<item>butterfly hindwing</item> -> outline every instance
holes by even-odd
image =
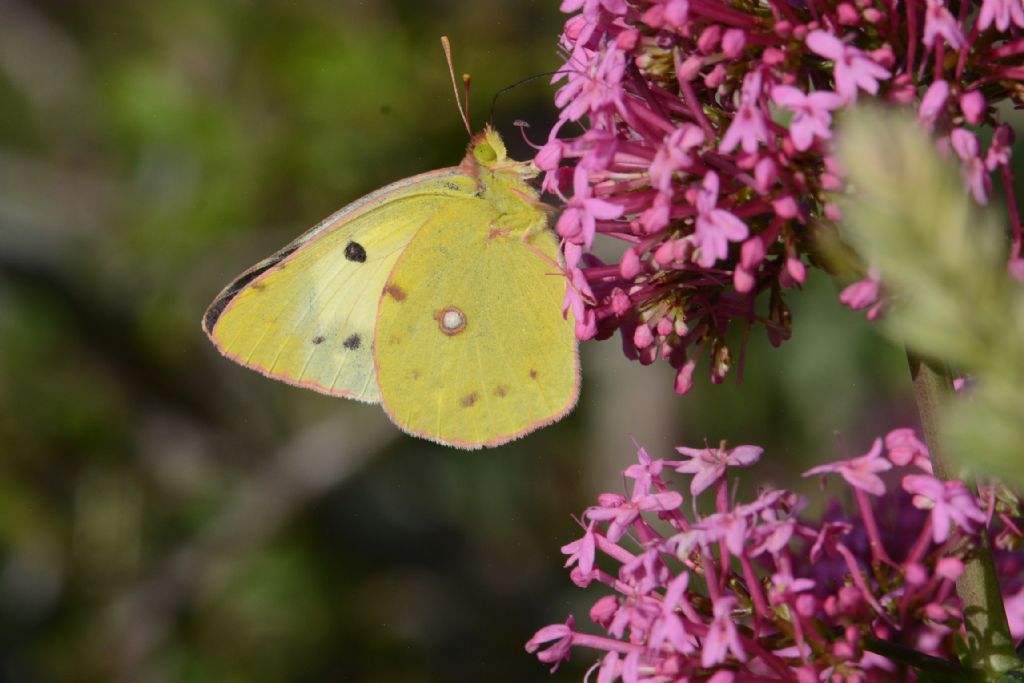
[[[391,184],[343,208],[278,252],[239,276],[212,303],[203,319],[203,328],[224,355],[268,376],[324,393],[377,403],[379,396],[372,354],[378,300],[391,269],[419,229],[445,208],[471,200],[477,183],[454,167],[420,175]]]
[[[482,199],[453,205],[438,214],[418,233],[396,264],[382,296],[377,327],[375,356],[383,405],[394,421],[408,432],[447,444],[467,448],[498,445],[561,418],[575,406],[580,382],[572,318],[565,320],[560,312],[566,284],[559,271],[557,242],[550,231],[542,228],[525,241],[521,230],[502,230],[502,217],[493,203]]]

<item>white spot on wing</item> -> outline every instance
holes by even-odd
[[[462,332],[465,328],[467,324],[467,320],[466,316],[462,310],[454,306],[448,306],[436,314],[435,318],[438,320],[439,328],[443,333],[449,336],[453,336]]]

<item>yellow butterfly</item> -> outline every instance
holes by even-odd
[[[241,274],[218,295],[204,315],[202,327],[223,355],[265,375],[320,392],[383,405],[388,416],[404,431],[447,445],[470,448],[499,445],[561,418],[575,406],[579,388],[579,367],[572,315],[563,318],[561,307],[566,282],[560,277],[558,246],[537,193],[526,181],[537,173],[532,164],[509,160],[501,137],[489,127],[473,139],[461,166],[437,170],[394,182],[342,208],[272,256]]]

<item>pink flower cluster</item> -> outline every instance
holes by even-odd
[[[664,357],[676,370],[676,389],[682,394],[690,387],[696,359],[708,354],[712,381],[720,382],[734,361],[724,336],[731,322],[764,325],[773,345],[789,338],[792,320],[783,293],[804,283],[808,266],[820,265],[814,254],[815,228],[841,216],[830,195],[843,187],[841,170],[830,150],[834,115],[865,96],[916,108],[922,125],[933,131],[940,146],[962,162],[965,187],[978,202],[988,202],[994,174],[1007,190],[1013,244],[1010,270],[1024,278],[1020,216],[1013,198],[1009,161],[1014,132],[1000,119],[1003,102],[1024,103],[1024,3],[1018,0],[908,0],[896,3],[861,0],[765,0],[761,2],[724,2],[720,0],[563,0],[561,10],[572,13],[560,41],[568,59],[555,78],[560,118],[534,160],[545,173],[544,188],[564,202],[556,228],[563,240],[568,279],[566,307],[574,309],[579,339],[605,338],[620,330],[627,356],[646,364]],[[881,285],[874,276],[843,291],[842,302],[876,316]],[[602,259],[593,250],[597,234],[625,242],[624,253]],[[977,130],[994,131],[985,150]]]
[[[911,680],[908,666],[946,665],[956,667],[954,637],[962,633],[962,612],[953,586],[983,530],[992,535],[1013,636],[1024,637],[1024,586],[1020,586],[1024,555],[1019,551],[1021,510],[1017,500],[995,486],[974,491],[958,481],[942,481],[932,476],[927,450],[911,429],[899,429],[876,441],[866,455],[811,469],[806,475],[839,475],[854,495],[845,509],[835,498],[816,520],[802,517],[803,500],[790,491],[768,489],[746,504],[730,500],[728,469],[753,465],[761,455],[760,447],[677,448],[682,460],[653,459],[640,448],[637,462],[622,473],[633,485],[628,495],[605,493],[582,516],[583,537],[563,547],[573,582],[582,587],[601,584],[606,592],[591,606],[590,617],[605,635],[577,630],[574,619],[540,629],[525,648],[555,668],[575,650],[586,648],[602,653],[594,665],[599,683],[675,680],[746,681],[868,681]],[[713,513],[699,515],[666,476],[671,471],[690,474],[689,493],[696,499],[706,491],[714,498]]]

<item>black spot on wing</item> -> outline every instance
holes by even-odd
[[[317,345],[321,344],[325,341],[326,337],[322,335],[318,335],[314,337],[311,339],[312,344]]]
[[[299,248],[300,244],[290,244],[279,252],[255,265],[234,280],[218,297],[210,306],[204,315],[203,322],[203,329],[210,334],[226,307],[237,295],[242,290],[260,276],[280,263]]]
[[[466,408],[471,407],[477,403],[479,399],[479,395],[475,392],[473,392],[464,397],[460,400],[461,406]]]
[[[359,348],[361,344],[361,339],[359,334],[353,334],[344,340],[343,345],[345,349],[354,350]]]
[[[361,263],[365,262],[367,258],[367,254],[364,247],[358,243],[351,240],[345,247],[345,258],[350,261]]]

